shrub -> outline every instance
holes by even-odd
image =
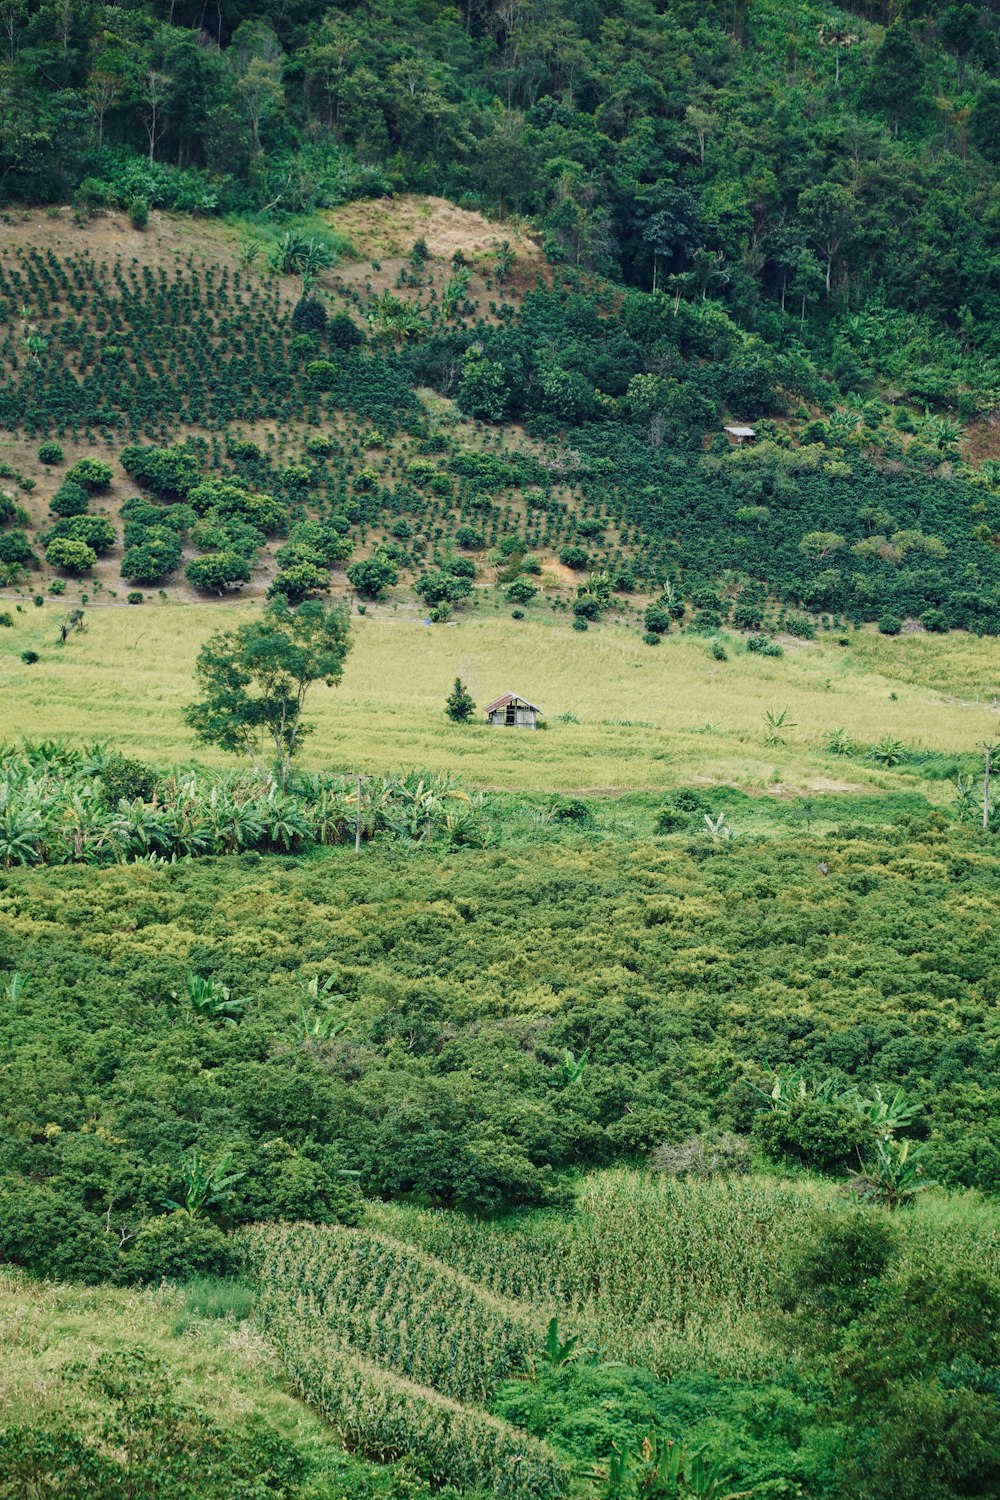
[[[322,391],[330,391],[334,386],[338,373],[337,366],[329,360],[320,359],[309,362],[306,367],[306,373],[314,389]]]
[[[647,630],[643,635],[643,642],[649,646],[657,646],[661,644],[661,635]]]
[[[40,658],[38,652],[31,649],[26,649],[20,653],[20,658],[23,663],[30,665],[38,662]]]
[[[149,220],[149,204],[144,198],[138,197],[130,202],[128,208],[129,219],[133,228],[139,231],[145,230]]]
[[[79,576],[89,571],[98,559],[95,550],[84,542],[67,538],[55,538],[46,549],[45,556],[48,564],[74,576]]]
[[[671,616],[669,612],[663,605],[654,602],[647,606],[644,617],[644,621],[647,633],[659,636],[668,632],[671,624]]]
[[[107,1280],[113,1271],[115,1255],[113,1238],[105,1233],[99,1215],[85,1212],[75,1201],[43,1185],[10,1178],[0,1178],[0,1262],[22,1267],[38,1276],[92,1283]]]
[[[511,618],[517,620],[523,620],[525,617],[524,612],[521,608],[516,608],[511,611]]]
[[[130,802],[139,799],[145,802],[151,800],[157,785],[157,776],[152,767],[136,759],[115,753],[107,756],[101,767],[100,776],[105,799],[110,806],[116,807],[122,798]]]
[[[270,1220],[308,1221],[312,1224],[355,1226],[361,1220],[363,1201],[353,1176],[344,1174],[336,1147],[310,1144],[298,1148],[279,1136],[264,1141],[239,1161],[247,1169],[236,1187],[228,1217],[237,1224]]]
[[[45,536],[46,543],[61,538],[84,542],[99,555],[104,555],[116,542],[116,533],[114,527],[107,518],[83,514],[59,520]]]
[[[593,595],[585,594],[580,596],[573,602],[572,611],[575,616],[586,621],[596,621],[600,619],[601,613],[600,600]]]
[[[757,1113],[753,1128],[753,1138],[766,1154],[779,1161],[793,1161],[821,1171],[838,1171],[858,1163],[868,1132],[862,1119],[856,1111],[836,1101],[808,1097],[793,1102],[788,1111],[768,1110]]]
[[[329,592],[331,584],[329,570],[303,557],[279,570],[267,590],[267,597],[272,598],[283,596],[292,604],[297,604],[322,592]]]
[[[664,1143],[655,1148],[650,1157],[649,1165],[652,1170],[675,1176],[690,1176],[705,1178],[726,1174],[744,1174],[750,1170],[751,1162],[750,1141],[744,1136],[724,1132],[718,1135],[704,1134],[690,1136],[678,1144]]]
[[[155,527],[146,529],[141,541],[127,550],[122,560],[121,571],[123,578],[141,583],[153,583],[175,570],[179,564],[182,553],[182,543],[179,535],[168,527]]]
[[[687,829],[690,823],[690,816],[686,815],[676,807],[668,805],[658,809],[655,822],[656,832],[662,834],[667,834]]]
[[[306,521],[293,526],[289,534],[289,546],[307,549],[303,554],[330,567],[346,560],[353,552],[353,543],[336,528],[329,523]],[[284,565],[287,548],[282,548],[277,555],[278,564]]]
[[[201,471],[197,457],[188,447],[179,444],[163,448],[139,445],[128,446],[120,452],[119,461],[127,473],[139,484],[165,498],[184,497],[200,481]]]
[[[878,629],[881,634],[889,636],[897,636],[901,633],[903,620],[898,616],[886,612],[880,619],[878,623]]]
[[[192,1217],[183,1210],[148,1219],[139,1230],[123,1262],[122,1279],[131,1282],[158,1282],[163,1279],[183,1281],[196,1276],[227,1276],[234,1270],[234,1257],[225,1235],[213,1225]]]
[[[127,603],[130,605],[139,605],[143,603],[144,597],[143,592],[134,589],[127,594]]]
[[[441,569],[422,576],[416,583],[416,594],[429,605],[455,604],[468,597],[471,591],[471,583],[469,579]]]
[[[86,513],[89,503],[87,492],[81,485],[68,479],[57,490],[50,503],[50,510],[59,517],[68,518]]]
[[[38,460],[45,465],[56,465],[62,463],[64,458],[64,451],[60,444],[54,441],[45,441],[38,448]]]
[[[724,661],[728,660],[728,654],[723,644],[720,640],[716,639],[711,642],[710,648],[713,659],[719,661]]]
[[[517,604],[525,604],[531,601],[538,593],[537,587],[524,579],[517,579],[505,588],[505,597],[509,602]]]
[[[732,613],[732,622],[738,628],[753,631],[759,631],[763,621],[764,611],[761,605],[743,602],[739,602],[735,606]]]
[[[365,334],[346,313],[339,313],[328,321],[326,329],[327,342],[333,348],[346,350],[363,345],[366,341]]]
[[[455,722],[466,722],[472,717],[476,707],[475,700],[469,692],[460,677],[456,677],[453,689],[446,701],[445,710],[448,717]]]
[[[582,571],[588,568],[590,560],[589,555],[585,549],[577,545],[570,544],[560,550],[559,557],[561,564],[577,571]]]
[[[8,611],[2,611],[0,614],[0,628],[12,628],[14,623],[12,614]]]
[[[786,617],[784,627],[787,633],[798,638],[810,640],[815,639],[815,627],[812,621],[805,616],[795,613],[789,613]]]
[[[324,304],[316,298],[304,295],[296,304],[291,315],[291,327],[297,334],[316,334],[321,336],[327,328],[327,314]]]
[[[86,490],[92,492],[102,492],[110,486],[113,476],[113,470],[108,463],[90,458],[81,458],[67,472],[67,480],[81,486]]]
[[[29,566],[37,561],[28,536],[23,530],[18,529],[7,532],[0,532],[0,564],[15,566]]]
[[[577,631],[586,631],[589,627],[587,619],[577,614],[572,621],[572,628]]]
[[[588,804],[578,798],[559,800],[553,807],[553,817],[559,822],[576,824],[580,826],[590,825],[593,821],[593,814]]]
[[[926,630],[933,633],[948,633],[949,625],[947,616],[941,609],[933,608],[922,613],[920,617],[921,622]]]
[[[485,545],[485,540],[481,533],[468,526],[460,526],[455,533],[455,539],[458,546],[470,550],[482,550]]]
[[[777,643],[769,640],[767,636],[761,634],[748,637],[746,644],[746,648],[749,653],[758,653],[762,655],[773,657],[783,657],[783,648]]]

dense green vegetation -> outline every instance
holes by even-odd
[[[406,856],[376,842],[357,864],[352,853],[262,863],[259,856],[4,873],[9,1190],[33,1205],[4,1215],[5,1251],[31,1267],[135,1275],[137,1244],[111,1255],[103,1215],[137,1224],[182,1195],[184,1177],[233,1158],[245,1175],[219,1198],[225,1223],[280,1211],[282,1217],[341,1216],[342,1187],[330,1196],[338,1164],[358,1174],[363,1192],[488,1210],[520,1203],[566,1202],[571,1174],[715,1127],[752,1134],[760,1150],[782,1161],[843,1173],[873,1159],[876,1142],[844,1088],[904,1087],[917,1111],[904,1135],[927,1141],[926,1172],[940,1181],[995,1190],[1000,1169],[992,1124],[997,1098],[988,976],[993,965],[986,914],[996,863],[992,849],[930,815],[907,818],[886,806],[891,825],[845,823],[837,834],[730,838],[723,821],[688,813],[691,829],[636,841],[579,829],[587,804],[567,803],[552,823],[527,810],[493,852],[461,845],[444,815],[437,855]],[[757,1089],[788,1064],[806,1073],[808,1088],[773,1128],[761,1129]],[[429,795],[385,809],[406,849],[434,827]],[[56,1214],[77,1229],[52,1237]]]
[[[3,690],[49,715],[46,693],[110,703],[147,754],[183,722],[207,751],[240,754],[253,770],[161,765],[39,738],[0,748],[0,1333],[0,1500],[528,1500],[1000,1500],[1000,1064],[997,1057],[996,810],[980,778],[993,669],[974,641],[957,683],[935,638],[953,629],[1000,636],[999,33],[995,7],[946,1],[440,0],[58,3],[6,0],[0,18],[0,423],[17,452],[0,460]],[[488,630],[508,672],[545,639],[547,734],[522,736],[516,795],[475,790],[436,770],[388,773],[434,702],[426,742],[495,787],[511,745],[478,722]],[[443,194],[479,248],[405,243],[361,266],[343,224],[402,193]],[[640,737],[649,786],[682,750],[686,785],[616,798],[536,790],[616,776]],[[220,598],[245,587],[269,600],[190,629],[142,592],[170,586]],[[300,769],[315,702],[351,674],[349,610],[319,597],[350,585],[364,614],[366,682],[330,692],[316,725],[322,772]],[[82,609],[120,579],[139,627],[127,661]],[[482,608],[441,671],[442,625],[477,602],[514,613],[504,636]],[[927,683],[968,717],[922,746]],[[582,689],[584,634],[612,613],[629,628],[597,637],[609,654]],[[136,651],[147,630],[167,659],[154,703]],[[851,691],[868,663],[862,708],[808,695]],[[734,447],[722,427],[753,423],[755,445]],[[350,691],[355,717],[323,739]],[[804,719],[795,767],[780,753]],[[373,722],[360,759],[357,703]]]
[[[996,1235],[994,1210],[933,1191],[907,1204],[929,1181],[996,1191],[998,1172],[990,910],[998,863],[990,844],[926,811],[873,800],[862,826],[843,797],[840,831],[755,834],[712,832],[689,794],[593,823],[586,802],[559,802],[553,820],[503,804],[498,849],[449,848],[444,825],[419,849],[405,830],[353,851],[4,871],[0,896],[5,995],[0,1248],[5,1259],[41,1274],[123,1282],[247,1273],[260,1281],[259,1313],[292,1381],[358,1452],[380,1462],[405,1457],[425,1479],[501,1494],[643,1495],[643,1442],[683,1444],[687,1469],[731,1476],[731,1488],[776,1497],[795,1484],[814,1496],[994,1493]],[[261,1219],[308,1220],[324,1228],[227,1230]],[[580,1177],[610,1162],[645,1163],[655,1169]],[[124,1368],[96,1366],[93,1379],[126,1383]],[[221,1459],[237,1478],[255,1450]],[[907,1413],[919,1409],[917,1450]],[[521,1206],[514,1218],[475,1217]]]

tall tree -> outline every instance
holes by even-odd
[[[271,744],[278,781],[284,787],[293,757],[312,728],[301,719],[309,689],[319,680],[332,687],[341,681],[344,662],[351,645],[349,616],[345,606],[309,601],[292,610],[281,596],[268,605],[261,618],[230,631],[217,633],[200,649],[195,673],[203,695],[185,709],[184,719],[200,742],[248,756],[263,773]]]

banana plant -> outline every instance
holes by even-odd
[[[562,1062],[563,1081],[567,1086],[579,1082],[583,1076],[590,1057],[590,1048],[586,1049],[578,1059],[572,1049],[566,1048],[563,1053]]]
[[[775,709],[767,710],[764,715],[766,724],[765,741],[769,746],[776,746],[784,744],[784,732],[796,728],[796,724],[788,720],[789,711],[787,707],[780,710]]]
[[[711,1458],[701,1449],[689,1450],[674,1440],[653,1432],[647,1435],[638,1451],[631,1453],[622,1451],[616,1446],[606,1469],[592,1470],[590,1476],[602,1479],[601,1500],[623,1500],[627,1496],[636,1500],[751,1500],[752,1491],[733,1491],[728,1488],[729,1481],[719,1461]]]
[[[230,1172],[234,1153],[226,1152],[210,1167],[196,1145],[185,1154],[179,1172],[183,1193],[180,1199],[167,1198],[162,1201],[173,1210],[187,1213],[192,1219],[198,1217],[208,1208],[220,1206],[230,1194],[233,1186],[245,1176],[244,1172]]]
[[[907,1139],[895,1140],[885,1134],[876,1139],[873,1157],[854,1180],[854,1190],[859,1197],[867,1198],[884,1203],[891,1211],[911,1201],[920,1193],[937,1184],[923,1177],[923,1163],[928,1147]]]
[[[540,1356],[544,1362],[555,1368],[561,1368],[594,1352],[590,1347],[581,1343],[580,1335],[572,1335],[564,1339],[560,1338],[558,1316],[553,1316],[548,1323],[545,1344]]]
[[[725,814],[721,813],[714,819],[707,813],[703,815],[707,831],[714,843],[731,842],[735,836],[734,832],[725,820]]]
[[[956,819],[959,823],[968,823],[976,820],[980,813],[980,790],[976,778],[964,775],[959,771],[956,780],[956,788],[953,803]]]
[[[245,1001],[231,998],[229,987],[210,976],[206,977],[190,972],[186,976],[184,992],[172,991],[172,998],[181,1004],[189,1018],[208,1020],[219,1026],[235,1026],[242,1019],[245,1008]]]
[[[344,1032],[347,1025],[347,1018],[336,1013],[338,1004],[344,1002],[346,997],[336,989],[336,975],[330,974],[322,982],[317,974],[307,981],[299,976],[293,976],[306,997],[300,1004],[299,1011],[300,1030],[304,1045],[329,1039]]]
[[[3,998],[10,1003],[15,1003],[23,997],[29,984],[30,976],[14,970],[5,982],[3,990]]]
[[[0,865],[7,867],[36,864],[41,857],[39,845],[45,822],[40,814],[29,809],[18,810],[9,806],[5,807],[0,806]]]

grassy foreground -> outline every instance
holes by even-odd
[[[956,633],[942,639],[919,636],[892,640],[852,631],[847,647],[826,636],[811,642],[788,641],[782,660],[747,655],[739,637],[730,641],[728,661],[715,661],[703,639],[673,636],[653,650],[620,625],[573,633],[564,620],[515,622],[499,615],[473,614],[448,627],[428,627],[411,611],[386,605],[355,621],[355,644],[339,689],[315,689],[308,711],[317,728],[302,757],[306,765],[375,772],[422,764],[461,773],[470,784],[517,790],[653,790],[698,778],[747,786],[822,791],[891,788],[904,784],[896,773],[832,757],[825,749],[831,730],[841,726],[862,746],[890,734],[911,749],[969,751],[993,735],[998,672],[992,643]],[[194,745],[180,715],[193,693],[192,673],[198,648],[211,632],[237,624],[259,606],[247,602],[213,606],[150,604],[139,609],[90,606],[86,631],[62,650],[55,645],[57,607],[25,608],[0,635],[0,708],[5,734],[110,741],[122,750],[163,764],[191,758]],[[512,688],[543,708],[549,730],[529,738],[498,733],[478,723],[456,729],[443,716],[444,699],[456,674],[463,675],[480,705]],[[766,744],[766,710],[788,710],[782,744]],[[40,654],[30,666],[20,659],[27,648]]]

